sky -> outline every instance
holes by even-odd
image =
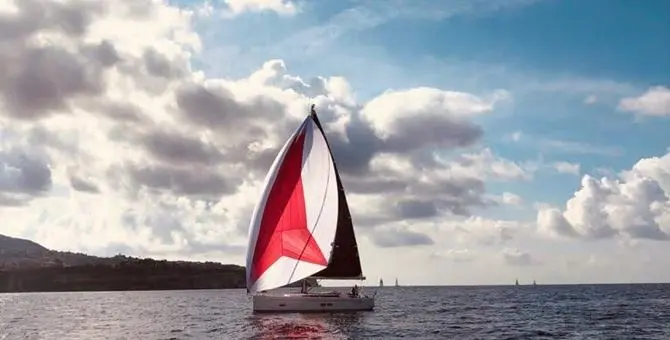
[[[401,284],[510,284],[517,278],[521,283],[670,282],[670,43],[670,2],[661,0],[638,2],[618,0],[478,0],[474,1],[376,0],[307,1],[303,0],[164,0],[70,1],[0,0],[0,234],[31,239],[49,248],[109,256],[121,253],[134,256],[244,264],[249,220],[263,180],[278,149],[307,114],[310,103],[316,104],[348,195],[367,284],[398,278]]]

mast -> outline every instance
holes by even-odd
[[[311,276],[312,277],[318,279],[364,280],[357,244],[356,237],[354,232],[352,219],[345,193],[333,153],[329,143],[315,110],[315,106],[313,103],[310,114],[316,125],[323,135],[331,155],[336,177],[336,181],[338,192],[339,208],[337,226],[332,253],[330,260],[327,267]]]

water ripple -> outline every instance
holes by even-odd
[[[612,285],[489,287],[391,287],[382,289],[378,295],[377,310],[373,312],[318,314],[253,315],[250,310],[250,300],[243,290],[35,293],[0,294],[0,339],[271,339],[395,339],[399,338],[434,339],[670,339],[670,285]]]

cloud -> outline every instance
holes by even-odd
[[[516,266],[525,266],[533,264],[534,260],[530,254],[526,252],[523,252],[515,248],[505,248],[502,252],[502,257],[505,263],[509,265]]]
[[[441,226],[450,233],[449,239],[456,239],[459,243],[464,244],[484,246],[491,246],[502,245],[512,240],[517,236],[528,232],[529,226],[525,223],[513,220],[499,220],[484,218],[480,216],[471,216],[460,220],[456,219],[440,223]]]
[[[580,164],[576,163],[562,162],[553,163],[553,166],[556,171],[560,173],[566,174],[570,174],[578,176],[580,173]]]
[[[519,206],[523,204],[523,199],[519,196],[515,194],[507,192],[504,192],[501,198],[503,203],[508,205]]]
[[[521,207],[524,203],[523,198],[513,193],[508,192],[504,192],[500,195],[489,195],[490,199],[500,205],[512,206],[517,207]]]
[[[329,6],[321,7],[321,2],[315,6],[309,2],[294,2],[300,4],[305,3],[312,7],[319,8],[318,18],[320,18],[316,24],[281,37],[275,41],[268,44],[256,44],[237,49],[248,44],[239,40],[234,43],[236,51],[225,50],[213,51],[217,56],[217,64],[221,58],[230,58],[231,54],[236,58],[240,57],[258,62],[259,58],[265,60],[269,56],[282,55],[283,59],[292,61],[310,63],[317,59],[321,65],[335,61],[338,70],[349,68],[349,62],[353,61],[360,66],[359,56],[354,56],[347,50],[339,47],[334,51],[332,47],[352,34],[379,27],[391,21],[407,19],[411,20],[420,19],[442,20],[463,15],[473,15],[490,14],[502,10],[530,5],[537,0],[520,0],[506,1],[502,6],[498,0],[484,0],[475,2],[443,3],[434,3],[430,1],[404,1],[353,0],[347,2],[344,9],[338,9],[334,14],[328,13],[335,8]],[[372,63],[364,63],[369,67],[389,69],[379,65],[379,61],[366,56],[365,60],[376,60]],[[226,65],[208,65],[219,70],[226,67]],[[375,50],[372,45],[366,43],[366,50]],[[355,73],[361,69],[356,65]],[[368,82],[376,80],[368,78]],[[337,50],[346,52],[340,54]]]
[[[467,174],[480,178],[488,178],[502,180],[527,180],[532,178],[532,172],[516,163],[508,160],[497,157],[488,147],[477,153],[465,153],[457,157],[450,167],[454,173],[460,174],[464,176]]]
[[[434,241],[428,235],[414,231],[405,229],[394,229],[390,230],[385,230],[372,234],[372,242],[376,245],[383,248],[405,247],[410,246],[420,246],[433,245]]]
[[[637,97],[628,97],[624,98],[619,102],[618,109],[624,111],[633,113],[644,116],[654,116],[659,117],[666,116],[670,116],[670,89],[663,86],[650,87],[645,93]]]
[[[458,263],[471,262],[475,260],[474,254],[468,249],[449,249],[445,251],[437,251],[431,254],[432,257],[436,259],[446,259]]]
[[[295,2],[290,0],[224,0],[224,2],[228,7],[231,15],[238,15],[247,12],[256,12],[271,11],[281,15],[293,15],[297,13],[299,9]]]
[[[598,99],[599,98],[595,95],[591,94],[592,95],[587,96],[584,101],[585,104],[590,105],[597,103]]]
[[[98,193],[101,191],[100,190],[97,185],[85,179],[81,178],[76,175],[71,175],[69,179],[70,179],[70,184],[73,189],[78,191],[85,192],[94,193]]]
[[[593,145],[589,143],[577,141],[572,141],[549,139],[541,139],[537,140],[539,147],[556,152],[569,154],[592,155],[610,156],[611,157],[623,155],[623,151],[620,147],[608,146]]]
[[[485,182],[490,181],[508,181],[527,180],[533,176],[516,163],[497,157],[488,148],[478,152],[466,153],[452,157],[443,157],[437,154],[426,157],[416,150],[410,150],[392,154],[385,152],[375,156],[370,162],[368,170],[375,178],[362,178],[357,172],[344,175],[345,185],[356,203],[350,205],[356,214],[365,216],[358,220],[361,226],[374,226],[380,223],[401,220],[452,218],[456,216],[471,216],[473,208],[484,208],[498,204],[498,200],[489,198],[485,190]]]
[[[510,100],[511,94],[502,90],[477,95],[456,90],[421,87],[389,90],[369,100],[359,102],[351,85],[342,77],[314,77],[306,80],[290,73],[282,60],[267,60],[258,70],[240,79],[214,78],[195,68],[193,59],[201,49],[200,37],[191,28],[195,10],[183,10],[157,2],[122,0],[103,5],[74,1],[18,1],[16,10],[0,14],[0,209],[12,209],[12,223],[3,226],[3,233],[30,237],[52,248],[107,253],[120,246],[141,256],[203,256],[239,260],[246,243],[248,221],[270,163],[289,134],[306,115],[310,103],[316,104],[348,192],[355,220],[378,247],[434,244],[427,230],[395,228],[397,220],[428,221],[457,216],[470,217],[473,209],[498,204],[486,194],[486,182],[528,180],[533,175],[516,163],[502,158],[486,147],[460,155],[458,149],[476,146],[484,132],[474,119],[493,112]],[[517,198],[507,195],[511,204]]]
[[[636,239],[670,240],[670,153],[665,156],[642,159],[635,164],[631,170],[621,172],[617,178],[603,178],[599,180],[585,174],[581,182],[581,187],[566,204],[566,208],[562,210],[551,207],[540,208],[536,219],[540,232],[549,235],[575,238],[596,239],[618,236]]]
[[[21,204],[25,201],[47,194],[52,186],[52,174],[46,160],[36,155],[32,155],[16,148],[6,151],[0,150],[0,193],[2,200],[0,200],[0,205],[8,205],[12,206]]]
[[[413,18],[440,20],[460,15],[475,14],[484,15],[493,13],[510,8],[529,6],[542,0],[511,0],[503,2],[492,0],[481,0],[473,2],[447,2],[449,3],[421,0],[355,0],[353,1],[368,9],[383,13],[386,17],[393,18]]]
[[[554,139],[531,135],[517,131],[504,136],[503,140],[507,142],[513,142],[517,145],[536,148],[544,152],[581,155],[594,155],[611,157],[620,156],[625,152],[618,146],[596,145],[582,141],[575,141]]]
[[[370,125],[377,136],[382,140],[393,147],[389,141],[395,141],[404,148],[413,147],[409,140],[415,140],[417,144],[441,142],[449,146],[462,146],[469,145],[481,135],[481,130],[471,123],[468,119],[480,114],[492,111],[495,104],[500,100],[509,97],[505,91],[499,91],[493,94],[491,99],[483,100],[470,94],[450,91],[443,91],[431,88],[415,88],[410,90],[400,91],[389,91],[368,102],[362,111],[362,116]]]

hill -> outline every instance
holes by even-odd
[[[30,253],[37,253],[44,252],[48,251],[48,249],[32,241],[0,235],[0,255],[3,251],[7,252],[22,251]]]
[[[136,258],[122,255],[111,257],[99,257],[78,253],[55,251],[42,246],[32,241],[0,235],[0,292],[56,291],[145,290],[186,289],[212,289],[245,288],[245,268],[241,266],[207,262],[172,261]]]

